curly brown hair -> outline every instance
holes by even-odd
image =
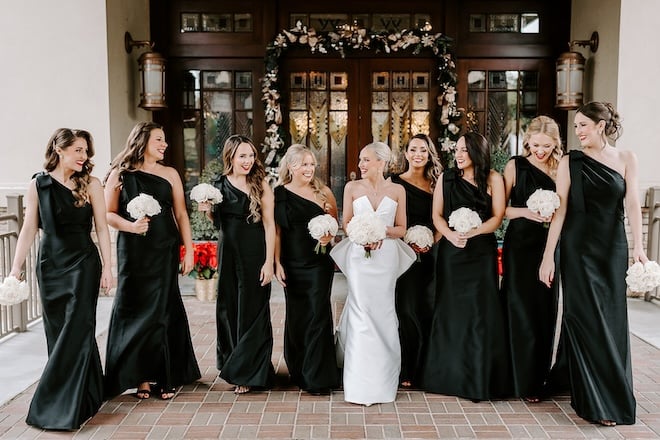
[[[64,150],[69,147],[78,139],[83,139],[87,145],[87,159],[83,165],[81,171],[74,172],[70,179],[74,182],[73,195],[76,201],[74,206],[81,207],[89,202],[88,186],[91,179],[91,172],[94,166],[91,160],[94,154],[93,140],[91,134],[87,131],[78,129],[60,128],[53,133],[48,142],[45,154],[44,168],[47,172],[51,172],[58,166],[60,159],[57,150],[60,149]]]

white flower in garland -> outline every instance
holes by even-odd
[[[312,53],[327,53],[334,51],[344,58],[347,50],[371,50],[388,53],[411,48],[414,55],[419,55],[422,49],[430,49],[438,59],[438,80],[440,91],[437,100],[439,108],[440,137],[455,141],[459,132],[455,128],[449,129],[449,124],[458,121],[461,117],[461,111],[456,107],[455,92],[456,78],[455,65],[448,51],[451,39],[439,33],[431,33],[432,27],[428,22],[420,29],[406,29],[392,33],[373,33],[356,25],[345,24],[334,32],[318,33],[312,28],[307,28],[299,20],[293,28],[281,31],[267,48],[266,57],[266,74],[262,81],[262,99],[265,103],[265,121],[268,128],[263,144],[262,153],[274,151],[274,154],[268,154],[265,163],[267,169],[276,169],[277,159],[283,152],[284,141],[280,133],[282,121],[278,83],[278,60],[284,49],[298,45],[309,48]]]

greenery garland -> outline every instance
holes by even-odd
[[[266,75],[262,80],[262,99],[265,103],[266,135],[263,144],[262,152],[266,154],[265,163],[270,176],[276,176],[279,160],[284,153],[284,130],[282,124],[281,98],[278,71],[278,62],[284,50],[292,47],[307,48],[313,53],[337,53],[343,58],[347,53],[368,50],[387,53],[397,52],[401,50],[411,50],[413,55],[419,55],[422,50],[429,49],[438,59],[438,79],[440,90],[437,100],[440,111],[436,112],[440,133],[438,141],[442,153],[450,155],[459,136],[461,112],[456,103],[456,80],[455,64],[449,51],[452,39],[439,33],[431,34],[432,27],[428,23],[420,29],[411,29],[393,33],[374,33],[355,25],[344,25],[335,32],[318,33],[312,28],[308,28],[298,21],[295,27],[289,30],[282,30],[267,47],[265,58]]]

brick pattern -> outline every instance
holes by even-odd
[[[0,409],[0,439],[44,439],[59,438],[102,439],[392,439],[448,438],[570,439],[575,438],[660,438],[660,350],[636,338],[632,337],[632,351],[638,419],[636,425],[607,428],[584,421],[575,415],[566,396],[535,404],[529,404],[518,399],[476,403],[459,398],[414,391],[400,391],[395,402],[367,407],[344,402],[340,390],[331,396],[311,396],[288,384],[286,367],[282,353],[284,307],[282,294],[274,293],[272,303],[272,318],[275,342],[273,360],[278,376],[278,385],[271,391],[236,396],[231,385],[218,378],[215,366],[215,304],[197,301],[193,296],[184,298],[191,326],[196,355],[199,361],[203,377],[196,383],[182,388],[172,401],[163,401],[153,397],[146,401],[139,401],[128,393],[105,403],[98,414],[89,420],[78,432],[46,432],[27,426],[24,421],[34,389],[34,385]],[[101,352],[105,352],[105,334],[98,339]],[[340,301],[334,300],[334,312],[338,313],[342,305]]]

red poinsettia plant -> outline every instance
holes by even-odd
[[[201,242],[199,243],[193,243],[194,261],[193,269],[189,274],[190,277],[200,279],[212,279],[218,271],[217,247],[217,243],[213,242]],[[185,247],[181,246],[180,251],[180,261],[182,261],[185,255]]]

